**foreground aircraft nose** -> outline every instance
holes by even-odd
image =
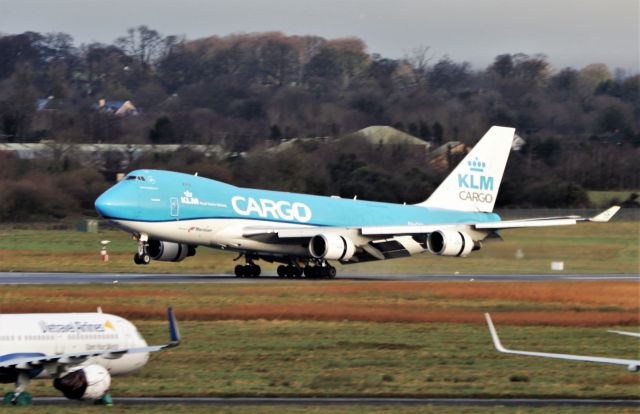
[[[135,192],[129,191],[118,184],[106,191],[97,198],[94,204],[95,208],[99,215],[105,218],[112,218],[119,219],[134,218],[134,216],[137,212],[137,198]]]

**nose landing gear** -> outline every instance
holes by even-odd
[[[148,252],[148,235],[140,235],[137,239],[137,251],[133,258],[135,264],[142,265],[146,265],[151,262],[151,258]]]

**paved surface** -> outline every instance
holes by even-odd
[[[103,284],[122,283],[166,283],[170,284],[183,283],[254,283],[259,282],[276,283],[289,280],[311,283],[316,280],[300,279],[282,279],[272,275],[261,276],[260,278],[238,278],[234,276],[219,274],[212,275],[192,274],[155,274],[133,273],[40,273],[18,272],[0,272],[0,284],[78,284],[99,283]],[[520,275],[463,275],[360,275],[338,276],[336,280],[365,281],[503,281],[552,281],[575,280],[623,280],[640,281],[640,275],[584,275],[572,274]]]
[[[508,398],[387,398],[282,398],[241,398],[189,397],[124,397],[120,398],[114,397],[114,405],[185,404],[222,405],[443,405],[476,406],[576,406],[629,407],[640,407],[640,400],[581,399],[547,399],[525,398],[512,399]],[[84,404],[80,402],[68,400],[62,397],[34,397],[33,403],[37,405],[63,404],[72,405]]]

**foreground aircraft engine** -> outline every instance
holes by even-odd
[[[427,239],[427,247],[430,253],[437,255],[450,256],[467,256],[474,248],[474,242],[470,235],[463,232],[452,230],[439,230],[430,233]]]
[[[152,260],[178,262],[183,260],[189,256],[194,256],[196,252],[195,247],[182,243],[176,243],[152,239],[150,239],[148,243],[148,252]]]
[[[342,236],[335,234],[319,234],[312,237],[309,243],[309,252],[311,256],[317,259],[336,260],[349,260],[355,253],[355,246],[351,240]]]
[[[63,376],[55,379],[53,383],[55,388],[62,392],[67,399],[80,399],[97,400],[103,397],[109,389],[111,381],[111,377],[108,371],[103,367],[99,365],[89,365],[84,367],[80,367],[72,370]]]

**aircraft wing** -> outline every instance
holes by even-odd
[[[512,220],[477,223],[473,225],[475,229],[482,230],[496,230],[512,228],[542,227],[551,226],[572,225],[581,222],[607,222],[620,210],[620,206],[614,206],[593,217],[588,218],[577,216],[554,217],[544,218],[538,218],[518,220]]]
[[[640,338],[640,333],[630,332],[622,331],[610,330],[607,332],[623,335],[629,336],[636,337]]]
[[[489,314],[485,313],[485,317],[492,337],[495,348],[500,352],[512,354],[550,358],[579,361],[594,362],[621,365],[627,366],[629,371],[636,372],[640,369],[640,360],[636,360],[602,357],[566,354],[511,350],[506,348],[502,345]]]
[[[496,230],[512,228],[539,227],[577,224],[579,222],[607,222],[615,215],[620,208],[619,206],[614,206],[593,217],[589,218],[578,216],[570,216],[537,218],[518,220],[507,220],[491,222],[463,223],[420,225],[367,226],[357,227],[317,227],[313,226],[299,227],[286,227],[254,226],[243,228],[243,237],[274,237],[278,239],[305,239],[310,238],[320,233],[327,232],[342,234],[347,234],[352,231],[364,236],[423,235],[438,230],[468,226],[478,230]]]
[[[303,244],[308,242],[311,238],[319,234],[333,233],[352,240],[358,250],[351,260],[342,263],[350,263],[404,257],[423,252],[426,248],[426,236],[435,231],[453,230],[466,232],[475,231],[490,234],[502,229],[570,225],[580,222],[607,222],[621,207],[615,206],[591,218],[577,216],[569,216],[486,222],[470,222],[443,224],[345,227],[332,226],[318,227],[314,226],[294,227],[252,226],[243,228],[242,235],[247,238],[259,239],[263,242],[272,244],[299,242]]]
[[[112,350],[85,352],[68,353],[55,355],[42,355],[32,354],[29,356],[23,356],[4,358],[0,355],[0,368],[6,368],[13,367],[19,369],[30,369],[36,366],[48,365],[52,364],[57,365],[76,365],[81,363],[92,357],[101,356],[108,359],[116,359],[126,354],[153,352],[159,351],[163,349],[176,346],[180,344],[180,335],[172,307],[167,308],[169,323],[170,342],[163,345],[150,346],[134,348],[127,348]]]

